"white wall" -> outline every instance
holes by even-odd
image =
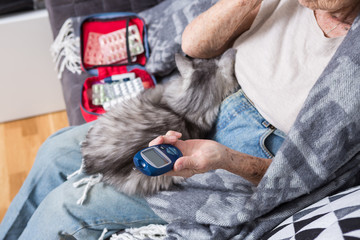
[[[61,86],[55,70],[55,64],[53,63],[49,49],[53,39],[46,9],[8,16],[0,17],[0,122],[8,121],[61,110],[65,109]]]

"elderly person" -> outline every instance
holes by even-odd
[[[259,183],[295,119],[309,91],[337,49],[360,10],[360,0],[302,0],[298,2],[294,0],[222,0],[195,19],[184,31],[182,46],[185,53],[195,58],[210,58],[220,54],[230,47],[237,48],[236,65],[236,76],[241,86],[241,90],[225,100],[222,105],[213,140],[180,140],[181,134],[170,130],[166,135],[154,139],[150,144],[169,143],[178,146],[185,156],[176,161],[173,171],[167,174],[189,177],[215,169],[225,169],[236,177],[247,180],[255,184]],[[32,169],[22,188],[10,207],[0,226],[0,239],[58,239],[59,235],[81,239],[97,239],[104,228],[109,229],[108,236],[118,230],[130,227],[137,227],[153,223],[165,224],[170,219],[163,219],[152,210],[145,199],[127,196],[102,183],[94,185],[89,200],[85,206],[76,205],[77,196],[81,195],[82,190],[71,187],[76,178],[67,181],[65,176],[78,169],[81,163],[81,156],[79,144],[84,138],[91,123],[80,126],[64,129],[50,137],[42,146]],[[238,103],[242,104],[242,111],[234,111]]]
[[[300,110],[310,90],[335,52],[350,28],[352,23],[360,11],[360,1],[356,0],[334,1],[322,0],[312,1],[308,0],[290,1],[238,1],[224,0],[219,2],[188,25],[183,34],[182,41],[183,51],[193,58],[208,58],[216,56],[232,46],[238,50],[236,60],[235,73],[241,87],[242,95],[247,97],[265,119],[274,127],[284,133],[288,132]],[[239,175],[256,184],[260,181],[272,160],[268,158],[257,158],[247,155],[242,152],[233,151],[238,143],[229,138],[228,142],[221,142],[225,145],[205,140],[181,142],[177,143],[187,156],[177,161],[171,174],[188,177],[198,173],[202,173],[215,169],[222,168]],[[151,144],[158,144],[165,140],[158,139]]]
[[[322,0],[312,1],[308,0],[290,1],[240,1],[222,0],[195,19],[184,31],[182,41],[183,51],[193,58],[209,58],[219,55],[231,46],[237,49],[235,72],[242,90],[254,105],[261,115],[273,126],[285,133],[289,131],[307,95],[349,30],[353,21],[360,11],[360,1],[356,0],[334,1]],[[254,183],[259,181],[270,163],[269,159],[257,159],[256,169],[237,170],[237,166],[244,167],[237,162],[232,166],[218,166],[217,161],[227,165],[230,158],[225,152],[232,151],[219,144],[219,148],[221,159],[215,159],[206,157],[202,158],[204,162],[199,163],[199,158],[178,161],[175,165],[176,175],[191,176],[187,171],[178,172],[180,165],[193,173],[205,172],[215,168],[223,168],[247,178],[246,175],[253,173],[257,178]],[[253,161],[251,157],[241,156],[241,153],[232,153],[234,159]],[[212,146],[212,150],[217,149]]]

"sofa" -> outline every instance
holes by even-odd
[[[304,196],[302,202],[301,207],[290,213],[286,207],[286,203],[282,203],[272,211],[272,219],[276,219],[273,229],[263,231],[262,236],[247,237],[243,237],[249,239],[296,239],[300,240],[311,239],[360,239],[360,198],[359,173],[352,176],[352,181],[347,184],[342,185],[320,199],[311,199],[311,197]],[[113,11],[126,12],[134,12],[139,13],[156,6],[162,2],[161,0],[73,0],[46,0],[46,7],[49,13],[49,19],[53,33],[55,39],[64,23],[70,17],[82,16],[96,13],[115,12]],[[62,85],[66,108],[67,113],[70,125],[77,125],[85,123],[80,109],[81,89],[86,78],[90,77],[86,72],[72,72],[66,67],[59,76]],[[174,64],[170,64],[162,69],[151,69],[149,70],[156,78],[158,82],[164,81],[176,68]],[[171,56],[175,52],[181,51],[180,44],[180,40],[175,38],[175,41],[168,50],[171,54],[167,57]],[[148,23],[155,24],[162,15],[166,16],[165,13],[158,12],[154,18],[150,18]],[[279,214],[278,218],[273,217],[276,210]],[[208,7],[217,1],[209,1]],[[149,46],[156,47],[156,41]],[[261,220],[253,223],[261,225]],[[169,62],[168,58],[164,60],[164,64]],[[265,214],[263,218],[269,220]],[[162,29],[157,29],[158,33]]]

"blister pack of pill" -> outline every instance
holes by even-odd
[[[144,86],[143,86],[141,78],[132,78],[132,75],[124,74],[125,80],[121,80],[109,83],[96,83],[92,85],[92,104],[96,106],[102,106],[107,111],[112,107],[123,100],[128,99],[135,96],[144,90]]]
[[[91,65],[107,65],[115,63],[127,63],[127,59],[126,38],[126,28],[125,28],[106,34],[102,34],[94,32],[89,32],[86,47],[84,53],[84,63]],[[132,62],[136,61],[136,56],[144,52],[144,48],[142,42],[138,28],[136,25],[130,25],[128,31],[129,47],[131,59]]]
[[[104,86],[106,85],[102,83],[97,83],[92,85],[92,104],[96,106],[101,106],[106,102],[110,100],[110,99],[105,93]]]
[[[122,60],[127,59],[126,40],[126,28],[124,28],[119,30],[103,35],[99,37],[99,42],[100,46],[104,59],[105,64],[110,64],[118,62]],[[144,52],[144,49],[138,28],[135,24],[128,27],[128,36],[130,56],[135,56],[140,54]]]
[[[104,63],[104,56],[102,52],[100,47],[99,38],[102,34],[94,32],[90,32],[88,35],[88,37],[86,47],[84,53],[84,63],[91,65],[103,65]]]
[[[115,83],[108,85],[105,86],[105,92],[111,96],[113,96],[110,100],[106,101],[102,104],[103,108],[107,111],[109,110],[117,104],[127,99],[134,97],[144,90],[143,84],[142,83],[141,78],[135,78],[135,79],[128,81],[127,81],[120,83]]]

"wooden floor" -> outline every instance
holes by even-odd
[[[35,156],[41,144],[54,132],[64,127],[68,126],[67,116],[65,111],[62,111],[34,117],[5,123],[0,123],[0,221],[2,220],[11,201],[17,193],[30,170],[35,158]]]

